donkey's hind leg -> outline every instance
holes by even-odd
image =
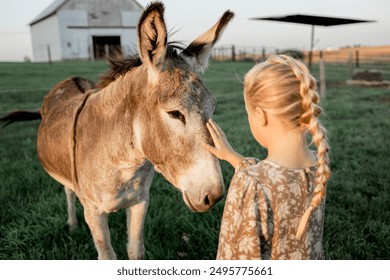
[[[69,188],[65,186],[65,190],[67,201],[67,206],[68,218],[67,223],[69,227],[70,231],[71,231],[75,230],[78,224],[77,218],[76,215],[76,210],[75,206],[76,196],[74,192]]]

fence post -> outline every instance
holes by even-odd
[[[353,73],[353,54],[351,49],[349,52],[348,63],[348,65],[350,73],[351,77]]]
[[[52,64],[51,52],[50,45],[47,45],[48,60],[48,63],[51,64]]]
[[[359,50],[356,50],[356,68],[359,68]]]
[[[237,60],[236,59],[235,47],[236,46],[232,45],[232,60],[233,62]]]

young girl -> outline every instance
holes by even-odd
[[[325,129],[321,124],[317,116],[322,112],[319,106],[319,94],[315,91],[316,82],[304,64],[288,56],[282,55],[268,57],[265,62],[257,64],[246,74],[244,82],[244,99],[251,131],[257,142],[268,150],[268,157],[261,161],[251,158],[244,158],[232,149],[220,127],[210,120],[207,125],[215,146],[206,145],[207,149],[220,159],[228,161],[235,169],[227,197],[221,225],[217,259],[323,259],[322,235],[323,231],[326,183],[330,175],[328,151],[329,147]],[[307,131],[312,135],[312,141],[317,147],[316,154],[309,149],[306,139]]]

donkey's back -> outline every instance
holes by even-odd
[[[65,185],[71,186],[72,176],[72,137],[74,130],[74,126],[77,115],[83,103],[90,92],[95,87],[94,83],[86,79],[78,77],[72,77],[58,83],[47,95],[43,101],[41,109],[41,115],[42,121],[38,131],[37,148],[39,158],[45,170],[56,179]]]
[[[85,95],[86,92],[95,88],[95,84],[91,81],[83,78],[77,77],[71,77],[64,80],[55,85],[45,97],[41,109],[42,119],[45,115],[57,112],[67,113],[63,112],[72,108],[76,108]]]

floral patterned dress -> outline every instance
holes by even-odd
[[[311,213],[306,232],[299,241],[295,236],[301,217],[310,204],[314,187],[314,182],[316,171],[316,165],[303,169],[290,169],[267,160],[260,161],[252,158],[246,158],[233,176],[226,200],[220,231],[217,259],[324,259],[322,242],[325,201]]]

